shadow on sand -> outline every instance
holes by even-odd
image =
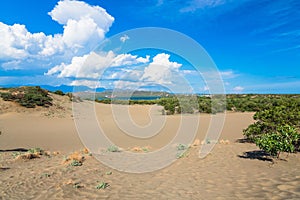
[[[0,152],[12,152],[16,151],[21,152],[27,152],[28,150],[29,149],[21,148],[17,148],[13,149],[9,149],[1,150],[0,148]]]
[[[252,143],[249,139],[245,138],[240,138],[242,139],[238,139],[234,142],[239,143]]]
[[[258,160],[272,162],[273,164],[273,159],[268,157],[270,156],[270,155],[264,151],[260,150],[256,150],[252,151],[244,152],[243,155],[238,155],[239,158],[250,159],[256,159]]]

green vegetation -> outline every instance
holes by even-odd
[[[230,94],[225,96],[219,95],[202,96],[190,95],[173,95],[165,96],[159,99],[153,100],[123,100],[115,99],[111,100],[111,99],[94,100],[99,103],[112,104],[127,104],[131,105],[136,104],[149,105],[156,104],[160,105],[164,107],[163,114],[169,115],[185,113],[193,113],[197,112],[204,113],[210,113],[215,114],[224,112],[225,110],[229,111],[244,112],[256,112],[268,109],[268,108],[282,106],[288,106],[288,108],[291,106],[300,105],[300,95],[276,95],[268,94],[270,95],[247,94]]]
[[[41,154],[41,156],[44,152],[45,151],[40,148],[30,148],[29,150],[28,148],[28,153],[30,153],[35,154],[33,153]]]
[[[113,172],[110,171],[106,172],[106,175],[112,175],[112,173]]]
[[[189,152],[190,146],[183,144],[179,144],[176,146],[177,152],[176,157],[177,159],[182,158],[188,156]]]
[[[256,122],[248,126],[244,131],[244,135],[250,142],[254,142],[258,147],[268,153],[272,156],[276,156],[278,158],[281,152],[286,152],[291,153],[299,150],[300,142],[299,127],[300,129],[300,100],[299,95],[284,95],[280,96],[272,96],[269,98],[265,98],[265,102],[257,103],[258,110],[253,117]]]
[[[78,160],[74,160],[76,159],[73,160],[70,162],[70,166],[82,166],[82,162]]]
[[[255,144],[261,149],[265,151],[271,155],[272,156],[276,156],[278,159],[281,152],[283,152],[293,153],[295,150],[299,142],[300,136],[296,129],[288,125],[284,125],[286,126],[278,126],[276,132],[267,133],[260,136],[255,139]]]
[[[101,182],[96,185],[96,189],[105,189],[110,186],[109,185],[107,182],[106,182]]]
[[[29,108],[35,108],[33,107],[39,106],[48,107],[52,105],[52,98],[48,96],[48,91],[43,89],[38,86],[34,87],[28,87],[12,88],[0,93],[0,96],[3,100],[8,101],[13,101],[18,103],[22,106]]]
[[[109,146],[107,149],[108,152],[120,152],[120,150],[117,146],[111,145],[113,146]]]
[[[48,173],[44,173],[42,174],[41,174],[40,178],[48,178],[52,175]]]
[[[52,93],[62,96],[66,95],[65,94],[64,92],[60,90],[56,90],[56,91]]]
[[[182,144],[178,144],[177,147],[178,152],[179,151],[185,150],[189,147],[186,145]]]

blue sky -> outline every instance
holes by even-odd
[[[219,70],[227,93],[300,93],[300,2],[296,0],[191,0],[107,0],[65,1],[51,0],[46,1],[32,0],[1,0],[0,5],[0,85],[50,85],[54,86],[65,85],[81,85],[105,87],[115,87],[121,78],[126,76],[126,80],[122,80],[122,88],[131,87],[136,83],[145,88],[138,80],[148,80],[157,85],[170,84],[168,80],[171,71],[177,73],[186,72],[186,77],[196,92],[209,92],[208,88],[199,76],[194,76],[188,63],[169,52],[162,52],[151,50],[140,51],[133,54],[119,54],[106,52],[105,59],[101,57],[94,57],[103,61],[103,65],[109,68],[105,72],[105,77],[101,83],[96,83],[98,79],[94,72],[102,69],[89,66],[79,79],[75,78],[80,66],[94,48],[104,40],[119,33],[130,29],[144,27],[159,27],[171,29],[182,33],[192,38],[205,48]],[[154,67],[155,64],[162,65],[162,68]],[[110,61],[110,65],[105,63]]]

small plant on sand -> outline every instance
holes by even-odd
[[[107,150],[109,152],[120,152],[120,149],[116,146],[112,145],[108,147]]]
[[[177,147],[178,154],[177,152],[176,157],[177,159],[185,157],[188,155],[188,150],[191,148],[187,145],[181,144],[178,144]]]
[[[113,172],[110,171],[106,172],[106,175],[112,175],[112,173]]]
[[[185,155],[185,152],[180,152],[176,154],[176,157],[177,159],[185,157],[186,153]]]
[[[144,153],[148,153],[150,151],[149,148],[150,147],[142,147],[142,149]]]
[[[82,166],[82,162],[81,162],[77,160],[73,160],[70,162],[70,166]]]
[[[20,155],[22,154],[19,152],[13,152],[12,154],[13,158],[16,158]]]
[[[73,182],[73,188],[77,189],[82,188],[83,188],[83,184],[82,186],[79,182],[75,182],[74,184]]]
[[[179,151],[186,150],[188,148],[187,145],[182,144],[178,144],[177,147],[178,152]]]
[[[41,178],[46,177],[44,178],[48,178],[52,175],[48,173],[44,173],[39,177]]]
[[[96,189],[105,189],[110,186],[109,185],[107,182],[100,182],[96,185]]]
[[[28,149],[28,153],[37,154],[38,154],[42,155],[44,152],[45,151],[40,148],[30,148],[32,149]]]

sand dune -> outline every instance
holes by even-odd
[[[261,156],[256,158],[258,148],[252,144],[234,142],[242,137],[242,130],[252,123],[253,113],[226,113],[225,123],[218,142],[223,140],[222,144],[218,143],[206,158],[199,159],[200,145],[192,147],[184,156],[166,168],[152,172],[139,174],[120,172],[103,164],[90,155],[82,152],[85,158],[82,166],[72,166],[63,163],[64,158],[72,152],[82,150],[84,147],[79,138],[74,122],[75,116],[71,113],[69,104],[65,102],[69,109],[56,110],[54,115],[45,115],[48,111],[43,110],[23,111],[22,108],[8,109],[0,115],[0,129],[2,133],[0,137],[0,199],[152,199],[300,199],[300,158],[299,154],[288,155],[287,161],[280,160],[273,164],[268,161],[260,160]],[[147,139],[138,139],[125,134],[123,130],[119,128],[110,105],[97,104],[95,108],[98,121],[103,130],[112,141],[125,150],[129,150],[133,148],[148,146],[150,151],[156,151],[168,143],[174,136],[180,124],[180,115],[170,116],[161,116],[159,107],[135,105],[131,106],[129,112],[134,122],[141,127],[145,127],[154,119],[165,120],[164,125],[156,135]],[[59,154],[28,160],[16,159],[12,156],[14,149],[27,148],[38,147],[51,152],[58,150]],[[202,114],[199,121],[199,129],[196,134],[196,139],[203,141],[211,119],[210,115]],[[100,182],[105,182],[110,185],[105,189],[95,189]],[[196,116],[186,115],[182,117],[191,120]],[[124,118],[122,112],[118,112],[120,119]]]

